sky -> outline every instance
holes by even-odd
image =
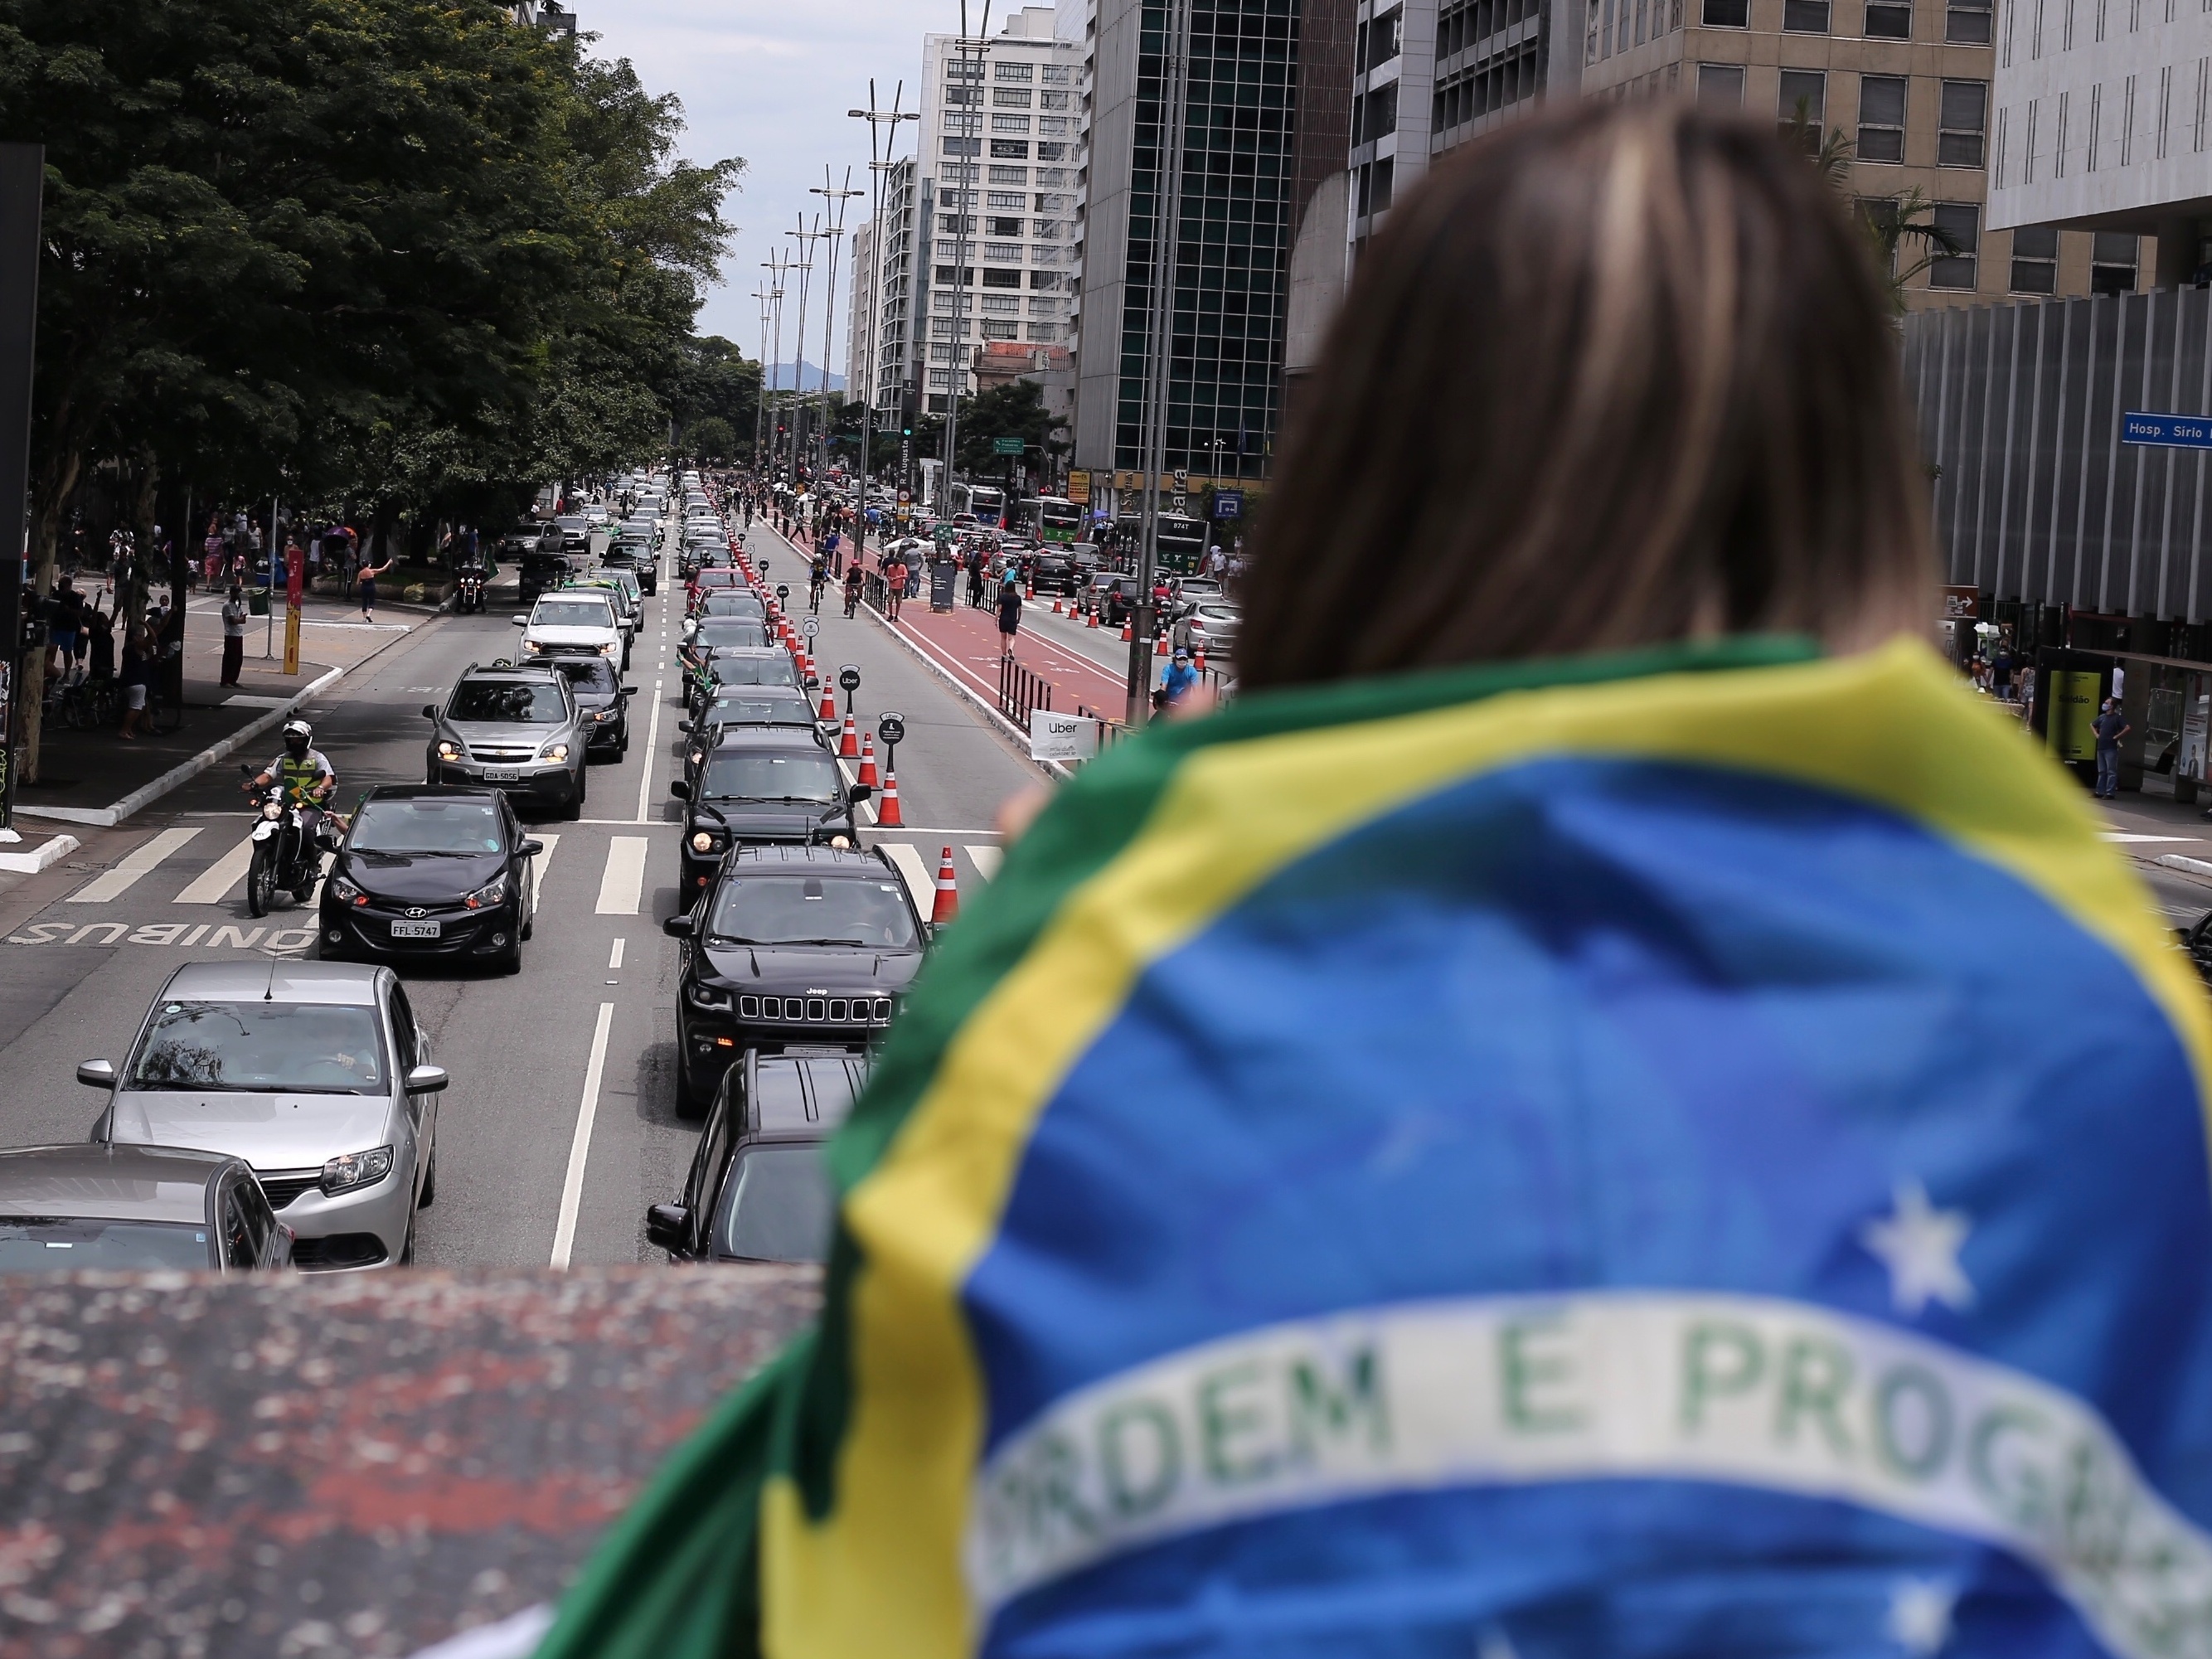
[[[957,31],[958,0],[566,0],[601,58],[629,58],[648,91],[678,95],[688,123],[682,151],[696,162],[742,156],[747,165],[724,216],[738,228],[725,259],[722,284],[709,290],[698,331],[732,338],[752,358],[760,353],[760,309],[754,295],[771,250],[793,250],[790,234],[804,210],[810,223],[830,204],[808,191],[823,186],[826,164],[836,185],[868,188],[869,130],[847,111],[867,106],[868,80],[874,76],[881,107],[888,108],[896,82],[904,78],[906,110],[916,104],[925,33]],[[868,218],[868,197],[846,204],[847,235],[838,247],[832,373],[844,373],[852,229]],[[810,290],[805,361],[822,365],[823,261],[818,252]],[[797,326],[795,295],[786,294],[782,362],[794,359]],[[912,155],[915,123],[899,128],[899,155]],[[993,7],[994,29],[1006,0]]]

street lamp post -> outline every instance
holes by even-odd
[[[822,238],[817,215],[814,231],[807,230],[803,213],[793,234],[799,243],[802,256],[794,262],[799,271],[799,321],[794,363],[794,386],[798,386],[803,370],[804,344],[807,319],[808,293],[815,244]],[[794,486],[798,482],[798,468],[801,454],[797,416],[803,413],[803,405],[795,404],[790,453]]]
[[[789,257],[773,248],[769,259],[763,264],[771,273],[770,302],[773,319],[774,357],[763,368],[764,389],[771,391],[777,389],[765,384],[780,366],[781,346],[781,305],[785,289],[785,277],[789,267]],[[781,442],[772,430],[769,434],[769,470],[771,488]]]
[[[871,255],[873,268],[868,278],[866,356],[867,380],[862,400],[860,467],[859,483],[860,512],[855,527],[856,550],[865,550],[872,459],[873,416],[879,373],[880,321],[883,297],[880,276],[884,266],[884,177],[890,167],[900,123],[920,120],[919,112],[902,112],[902,82],[897,82],[890,111],[878,110],[875,82],[870,78],[868,108],[848,111],[848,117],[866,120],[870,128],[872,204],[874,229]],[[879,142],[878,127],[889,126],[889,137]],[[854,280],[860,281],[856,264]]]
[[[759,307],[763,380],[757,392],[755,434],[752,448],[752,465],[757,475],[763,468],[763,435],[767,393],[766,374],[768,362],[769,328],[771,301],[769,289],[757,286],[755,292]]]
[[[825,477],[829,470],[830,386],[831,342],[834,338],[836,276],[838,240],[844,234],[843,221],[847,202],[867,192],[851,188],[849,167],[846,170],[844,188],[831,189],[829,167],[825,164],[825,186],[809,191],[824,197],[832,217],[827,234],[830,239],[825,304],[824,358],[820,380],[823,415],[820,471]],[[858,288],[857,257],[854,282]]]
[[[963,188],[959,197],[961,210],[956,216],[956,258],[952,325],[958,343],[952,353],[954,368],[948,376],[948,403],[944,442],[945,503],[949,507],[957,444],[958,401],[965,388],[968,365],[962,358],[967,339],[967,313],[970,225],[975,216],[968,210],[980,200],[980,189]],[[981,177],[981,149],[983,68],[989,49],[988,36],[991,0],[982,0],[979,27],[972,37],[968,29],[968,0],[961,0],[961,29],[955,48],[961,67],[960,80],[963,93],[962,134],[977,140],[978,156],[965,159],[979,185]],[[975,75],[968,74],[972,55]]]

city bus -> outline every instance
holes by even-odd
[[[964,513],[973,514],[980,526],[998,527],[1004,520],[1006,507],[1006,492],[999,487],[971,483],[954,483],[951,489],[948,505],[949,514],[954,517]]]
[[[1083,510],[1072,501],[1063,498],[1042,497],[1029,499],[1021,503],[1021,522],[1024,529],[1040,544],[1072,544],[1082,538]]]
[[[1206,549],[1206,525],[1202,521],[1164,511],[1159,515],[1156,548],[1158,570],[1173,574],[1195,574],[1201,570]],[[1119,544],[1123,555],[1133,561],[1141,545],[1142,516],[1132,514],[1118,520]]]

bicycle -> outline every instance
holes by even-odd
[[[826,576],[817,569],[812,576],[810,584],[810,611],[818,614],[822,595],[826,583]]]

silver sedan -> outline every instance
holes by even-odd
[[[254,963],[197,962],[179,968],[154,1003],[121,1068],[104,1058],[79,1065],[78,1081],[112,1091],[92,1135],[94,1142],[188,1147],[228,1154],[251,1164],[277,1215],[295,1236],[292,1259],[303,1270],[369,1268],[412,1260],[415,1211],[434,1200],[437,1098],[448,1079],[434,1064],[399,981],[388,968],[277,959]]]

